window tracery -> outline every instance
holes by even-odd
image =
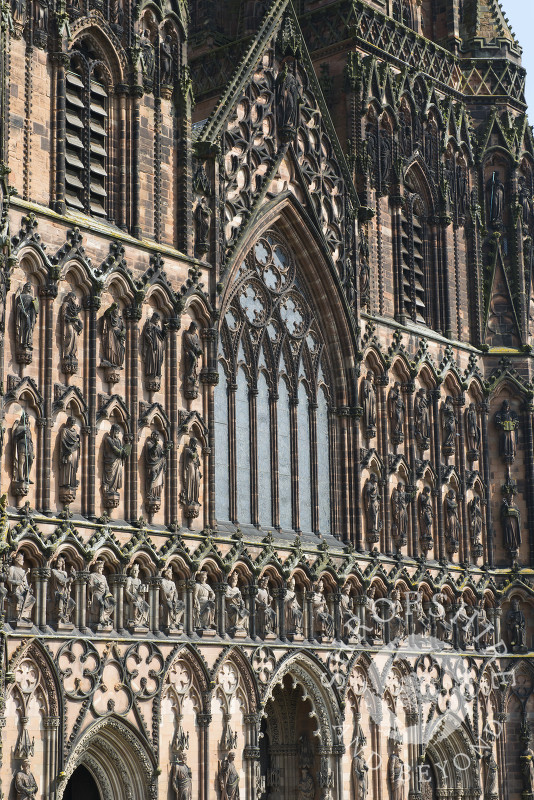
[[[215,398],[217,517],[237,522],[288,529],[327,532],[330,527],[330,498],[318,495],[319,478],[329,484],[329,397],[323,339],[293,255],[277,233],[270,231],[260,237],[241,265],[229,298],[220,336],[219,382]]]

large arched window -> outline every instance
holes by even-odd
[[[422,199],[416,194],[408,193],[405,199],[402,222],[402,313],[416,322],[426,324],[428,319],[425,265],[430,255],[427,248],[428,238],[425,208]]]
[[[237,524],[326,533],[330,532],[330,434],[328,369],[321,331],[293,254],[277,233],[270,231],[260,237],[241,265],[228,299],[220,331],[219,356],[219,382],[215,394],[216,513],[219,520],[229,520]]]

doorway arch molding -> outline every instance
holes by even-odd
[[[72,751],[65,768],[65,777],[57,791],[57,800],[61,800],[68,781],[78,766],[83,765],[91,772],[97,784],[103,800],[157,800],[157,786],[156,763],[153,753],[130,726],[122,720],[112,715],[94,722],[84,733]]]

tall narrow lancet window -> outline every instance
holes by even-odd
[[[261,236],[241,264],[226,300],[226,308],[220,330],[219,363],[219,383],[215,392],[215,414],[216,512],[219,520],[237,524],[325,533],[330,531],[330,461],[328,365],[322,330],[302,273],[291,250],[278,234],[271,231]]]
[[[415,322],[429,325],[428,287],[430,280],[429,260],[431,256],[428,244],[428,232],[426,218],[427,214],[422,199],[416,194],[408,193],[405,200],[402,223],[402,240],[401,245],[402,255],[401,274],[402,286],[401,313]]]

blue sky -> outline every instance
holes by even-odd
[[[534,29],[534,5],[533,0],[501,0],[501,5],[511,25],[512,29],[523,49],[522,62],[527,71],[526,97],[529,108],[529,123],[534,124],[534,43],[533,39]]]

